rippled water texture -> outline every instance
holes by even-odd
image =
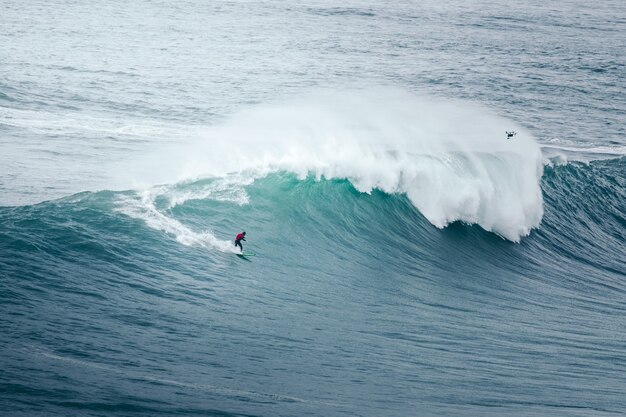
[[[194,1],[80,2],[35,1],[3,3],[0,16],[0,414],[14,416],[209,416],[618,416],[626,413],[626,168],[624,130],[626,115],[626,8],[622,2],[367,2],[214,2]],[[246,229],[245,250],[257,255],[246,259],[234,256],[233,236]],[[506,130],[518,133],[507,141]]]

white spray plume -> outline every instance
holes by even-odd
[[[167,151],[168,165],[177,167],[175,171],[167,173],[169,182],[202,177],[221,177],[235,173],[249,173],[256,177],[279,171],[293,172],[302,178],[312,174],[319,178],[347,178],[359,191],[368,192],[375,188],[390,193],[406,193],[410,200],[433,225],[441,228],[454,221],[476,224],[507,239],[517,242],[539,224],[543,215],[543,204],[540,182],[543,168],[541,150],[533,136],[523,128],[483,107],[471,103],[421,97],[394,90],[380,89],[368,92],[323,93],[281,104],[259,106],[239,113],[223,124],[208,129],[203,138]],[[506,140],[506,130],[515,130],[518,134],[512,139]]]

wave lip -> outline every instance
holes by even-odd
[[[518,155],[509,153],[465,153],[449,153],[439,157],[430,157],[428,161],[417,164],[418,168],[404,179],[401,188],[408,196],[412,202],[433,225],[442,228],[454,221],[460,221],[471,224],[477,224],[488,231],[494,232],[512,241],[519,241],[521,237],[529,234],[531,229],[538,226],[544,213],[541,192],[534,175],[537,169]]]

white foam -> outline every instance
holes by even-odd
[[[242,206],[250,201],[244,187],[251,184],[254,178],[248,177],[243,177],[239,175],[234,175],[215,179],[207,183],[194,187],[192,183],[185,182],[176,184],[170,187],[160,187],[161,193],[168,201],[168,208],[172,208],[192,200],[198,200],[211,199],[217,201],[226,201],[235,203]]]
[[[626,156],[626,146],[618,144],[599,144],[592,142],[587,142],[577,143],[570,140],[558,138],[550,138],[541,144],[542,154],[543,152],[546,165],[552,165],[556,162],[559,165],[565,164],[569,161],[574,161],[588,163],[593,161],[611,159]]]
[[[454,221],[477,224],[512,241],[518,241],[540,223],[543,213],[543,204],[540,182],[543,168],[541,151],[534,137],[522,127],[483,107],[471,103],[416,96],[390,89],[381,89],[369,92],[322,93],[280,104],[258,106],[237,114],[224,124],[210,128],[200,137],[182,146],[168,148],[151,158],[151,164],[158,164],[159,181],[169,183],[207,177],[227,177],[237,173],[240,178],[255,178],[277,171],[290,171],[302,178],[312,174],[319,178],[348,178],[361,192],[369,192],[375,188],[391,193],[406,193],[412,202],[434,226],[441,228]],[[506,139],[506,130],[514,130],[519,133],[511,140]]]
[[[154,187],[149,189],[139,192],[134,196],[128,196],[121,198],[118,202],[117,210],[125,214],[130,217],[143,220],[150,228],[162,231],[174,237],[177,241],[186,246],[193,246],[197,245],[210,249],[215,249],[225,252],[237,253],[232,242],[219,239],[210,231],[196,232],[173,218],[158,210],[155,205],[155,199],[166,191],[161,187]]]

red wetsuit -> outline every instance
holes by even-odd
[[[243,252],[243,248],[241,242],[242,240],[245,241],[245,235],[243,232],[236,235],[235,242],[234,242],[236,247],[240,247],[241,251],[242,252]]]

